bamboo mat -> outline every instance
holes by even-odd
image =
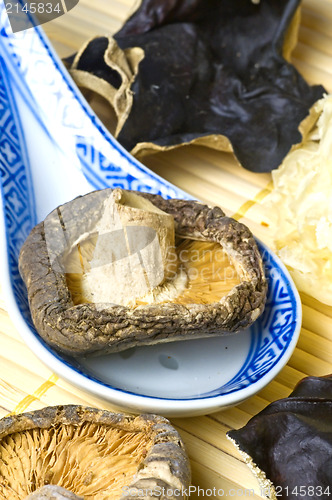
[[[238,406],[209,416],[172,419],[172,423],[177,427],[186,445],[191,461],[194,485],[204,489],[223,489],[226,495],[235,498],[262,498],[258,484],[232,444],[224,437],[227,430],[240,427],[272,401],[289,395],[295,384],[306,375],[325,375],[332,372],[332,308],[322,304],[310,297],[301,295],[303,307],[303,325],[298,345],[287,365],[272,382],[257,395]],[[201,200],[221,206],[225,212],[246,223],[257,236],[270,246],[274,229],[268,225],[262,202],[272,187],[270,174],[253,174],[236,165],[231,156],[200,147],[184,147],[172,152],[155,155],[144,161],[148,167]],[[74,403],[112,409],[111,405],[80,390],[61,379],[42,364],[21,340],[6,311],[3,294],[0,287],[0,416],[36,409],[49,405]],[[328,92],[332,92],[332,0],[304,0],[299,40],[293,55],[293,62],[310,84],[322,83]],[[80,0],[79,5],[69,13],[45,26],[45,30],[61,57],[71,54],[86,38],[96,34],[113,33],[118,29],[133,5],[133,0]]]

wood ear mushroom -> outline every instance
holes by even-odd
[[[135,156],[141,159],[152,152],[165,151],[184,145],[195,144],[233,153],[243,167],[256,172],[268,172],[278,167],[287,153],[307,135],[314,121],[313,104],[322,97],[325,91],[321,85],[310,86],[290,62],[290,56],[296,44],[300,19],[300,0],[264,0],[259,1],[227,0],[141,0],[130,17],[114,37],[96,36],[84,44],[70,63],[70,73],[80,87],[99,94],[111,104],[117,117],[115,135],[120,143]]]
[[[305,499],[316,498],[328,499],[331,495],[332,451],[332,374],[324,377],[307,377],[301,380],[289,397],[274,401],[252,419],[241,429],[228,431],[227,435],[239,450],[245,461],[259,481],[262,493],[273,500],[279,498],[283,500],[295,500],[300,496]]]

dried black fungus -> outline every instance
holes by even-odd
[[[324,377],[307,377],[300,382],[289,397],[274,402],[253,418],[242,429],[229,431],[227,436],[236,444],[249,466],[257,477],[265,494],[273,499],[296,500],[300,497],[306,500],[314,498],[329,499],[332,493],[332,375]]]
[[[165,200],[161,196],[145,193],[136,194],[130,191],[106,189],[87,194],[57,208],[32,230],[22,248],[19,259],[20,271],[26,285],[32,318],[39,333],[50,345],[70,355],[102,354],[124,350],[131,347],[161,342],[228,334],[240,331],[252,324],[264,310],[267,287],[261,255],[250,231],[246,226],[228,217],[217,207],[211,208],[193,201],[176,199]],[[214,259],[216,252],[219,257],[223,252],[229,257],[239,279],[235,284],[229,276],[219,276],[220,259]],[[176,238],[184,260],[171,258]],[[203,251],[202,269],[200,268],[200,245],[208,245]],[[225,282],[232,285],[225,291]],[[192,247],[195,255],[190,257]]]
[[[79,85],[95,90],[111,102],[119,119],[115,134],[122,145],[139,158],[154,150],[166,150],[184,144],[195,143],[226,151],[233,151],[241,166],[256,172],[267,172],[278,167],[293,145],[300,143],[303,135],[311,126],[310,108],[324,94],[323,86],[309,86],[288,60],[297,40],[300,0],[164,0],[143,0],[138,8],[113,38],[97,37],[86,43],[76,56],[71,66],[72,75]]]

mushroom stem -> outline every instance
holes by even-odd
[[[82,284],[87,296],[91,302],[126,304],[128,300],[143,297],[176,273],[176,263],[174,217],[162,211],[149,201],[133,193],[116,188],[104,202],[103,213],[95,228],[98,234],[95,248]]]
[[[55,485],[46,485],[31,494],[27,496],[25,500],[83,500],[83,497],[80,497],[69,491],[59,486]]]

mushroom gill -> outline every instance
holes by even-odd
[[[139,465],[145,457],[152,444],[151,436],[146,430],[138,432],[128,431],[93,422],[84,422],[80,425],[57,424],[46,429],[36,428],[13,433],[3,438],[0,442],[0,500],[20,500],[36,490],[47,484],[58,485],[87,500],[102,500],[120,498],[123,487],[131,483]]]

